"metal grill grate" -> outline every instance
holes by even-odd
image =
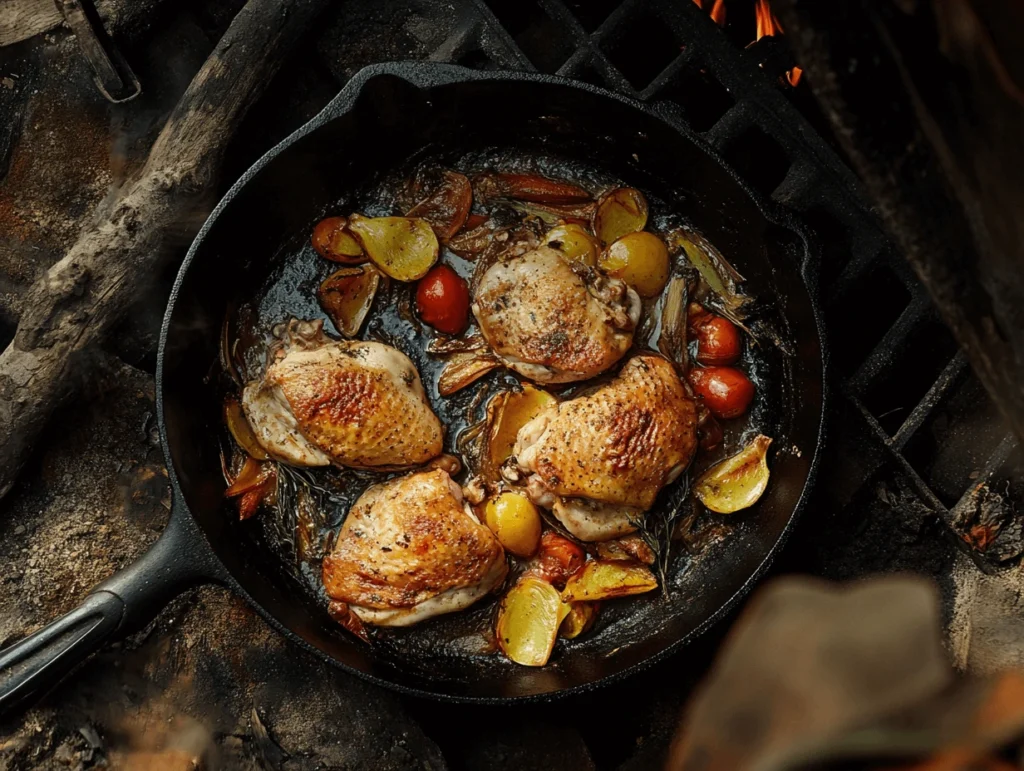
[[[811,122],[817,118],[805,93],[779,87],[779,77],[793,65],[783,38],[767,37],[745,48],[738,45],[734,28],[719,29],[693,2],[675,0],[464,0],[444,41],[427,57],[482,68],[503,67],[542,71],[603,85],[641,100],[665,100],[761,192],[800,213],[817,232],[822,245],[821,296],[826,313],[840,391],[854,411],[870,449],[844,467],[834,495],[842,505],[888,460],[909,478],[922,499],[950,525],[974,502],[979,484],[994,488],[1008,476],[1016,445],[987,400],[908,265],[895,252],[857,190],[857,180]],[[1016,556],[1017,549],[997,551],[996,560]],[[736,17],[745,9],[739,1],[729,6]],[[960,447],[954,456],[948,446]]]

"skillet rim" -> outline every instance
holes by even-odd
[[[155,378],[157,415],[161,444],[172,492],[172,518],[185,518],[200,538],[213,566],[209,577],[238,595],[281,635],[335,667],[371,683],[402,694],[454,704],[501,705],[544,703],[590,693],[654,666],[700,636],[735,608],[764,576],[788,540],[796,522],[808,504],[818,474],[826,435],[829,396],[827,343],[817,284],[820,252],[807,227],[787,209],[754,190],[707,141],[677,116],[666,102],[645,103],[598,86],[553,75],[509,70],[480,71],[445,63],[421,61],[399,61],[374,64],[360,69],[319,113],[267,151],[244,172],[221,197],[192,242],[175,277],[161,325]],[[186,276],[211,227],[237,194],[272,160],[302,138],[353,109],[364,89],[373,79],[383,76],[397,77],[420,89],[477,81],[522,82],[566,87],[614,100],[659,121],[710,157],[750,200],[766,221],[795,235],[801,241],[803,257],[797,269],[807,292],[820,361],[821,408],[814,451],[799,497],[774,544],[754,570],[725,602],[687,633],[641,661],[594,680],[541,693],[509,696],[458,695],[409,685],[354,668],[296,634],[246,591],[227,569],[187,504],[173,462],[164,413],[164,360],[172,317]]]

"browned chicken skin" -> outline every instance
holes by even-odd
[[[331,464],[359,468],[393,469],[423,464],[441,453],[443,434],[441,424],[429,406],[416,367],[401,351],[377,342],[332,340],[322,333],[321,323],[291,321],[283,333],[284,341],[272,350],[264,378],[248,384],[243,393],[243,408],[259,442],[273,458],[298,466],[323,466]]]
[[[678,477],[691,460],[696,448],[696,406],[671,363],[658,355],[639,354],[628,361],[614,380],[568,401],[551,406],[519,431],[514,452],[520,472],[525,472],[528,494],[539,504],[551,509],[568,530],[583,540],[606,540],[636,529],[631,522],[651,507],[661,488]]]
[[[333,552],[323,560],[322,580],[330,598],[346,603],[362,621],[379,625],[406,626],[435,615],[461,610],[482,597],[503,581],[508,568],[503,549],[489,529],[474,518],[463,498],[461,491],[444,470],[412,473],[369,488],[352,507],[339,533]]]
[[[535,381],[543,383],[574,382],[596,376],[616,363],[630,347],[641,308],[639,296],[619,280],[601,276],[581,263],[570,264],[560,252],[547,246],[541,246],[525,253],[506,256],[487,268],[477,285],[472,309],[484,338],[493,352],[506,366]]]

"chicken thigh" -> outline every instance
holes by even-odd
[[[570,533],[585,541],[605,541],[635,530],[634,522],[650,508],[662,487],[675,480],[691,461],[696,448],[696,405],[670,362],[655,354],[641,354],[629,359],[615,379],[570,400],[551,406],[519,430],[514,450],[516,467],[510,474],[520,482],[524,474],[529,496],[539,505],[549,508]]]
[[[335,601],[344,602],[362,622],[386,626],[409,626],[432,616],[462,610],[487,594],[503,581],[508,569],[503,549],[491,531],[474,517],[457,484],[441,469],[410,474],[371,487],[356,501],[346,518],[331,554],[323,560],[322,578],[327,594]]]
[[[247,418],[260,445],[276,460],[299,466],[325,466],[331,464],[356,468],[401,469],[425,463],[441,453],[443,434],[440,422],[429,406],[417,370],[409,358],[395,348],[376,342],[331,340],[322,332],[322,322],[290,321],[269,353],[267,370],[261,380],[251,382],[244,388],[242,403]]]
[[[547,246],[541,246],[521,254],[512,253],[488,267],[477,284],[472,309],[486,343],[502,363],[531,380],[543,383],[563,383],[588,379],[608,369],[624,355],[631,345],[641,309],[640,297],[622,281],[602,276],[581,262],[570,262],[558,251]]]

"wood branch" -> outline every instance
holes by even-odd
[[[0,0],[0,48],[20,42],[64,24],[64,17],[55,0]],[[130,37],[142,29],[148,28],[156,16],[155,12],[160,4],[167,0],[93,0],[92,4],[109,34],[126,34]]]
[[[977,375],[1020,441],[1024,442],[1024,224],[1020,214],[1024,201],[1024,107],[1012,74],[1024,71],[1024,60],[1009,18],[984,28],[975,12],[999,8],[1011,15],[1016,5],[982,0],[912,0],[895,4],[889,0],[839,0],[824,4],[808,0],[772,0],[795,55],[835,132],[888,228],[929,293]],[[987,30],[1005,29],[1003,46]]]
[[[249,0],[182,96],[152,148],[146,164],[112,203],[97,211],[96,222],[29,292],[14,340],[0,356],[0,498],[8,492],[42,428],[57,407],[75,393],[75,372],[80,353],[101,340],[168,258],[168,245],[180,242],[183,229],[193,234],[200,221],[195,214],[209,204],[223,153],[239,123],[317,13],[328,5],[328,0]]]

